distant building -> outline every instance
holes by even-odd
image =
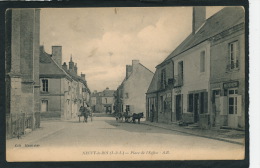
[[[62,119],[70,119],[76,116],[76,114],[81,106],[85,103],[89,102],[90,95],[90,91],[87,85],[84,73],[79,76],[77,74],[77,68],[71,58],[68,70],[66,63],[61,66],[62,60],[62,46],[52,46],[52,54],[48,54],[44,51],[44,47],[41,45],[40,54],[40,74],[41,90],[40,94],[41,108],[41,112],[43,117],[58,117]]]
[[[108,113],[113,113],[115,109],[115,105],[114,107],[115,102],[114,93],[115,95],[115,90],[111,90],[107,87],[104,91],[100,92],[94,91],[91,95],[91,105],[92,109],[94,112],[103,113],[103,112]]]
[[[121,84],[118,88],[115,97],[116,95],[116,102],[117,106],[116,108],[118,112],[127,112],[130,114],[144,112],[142,113],[146,114],[146,96],[145,94],[148,88],[154,74],[153,72],[148,69],[139,62],[139,60],[133,60],[131,65],[126,65],[126,74],[125,78]]]
[[[240,7],[226,7],[206,20],[206,11],[205,7],[193,7],[193,21],[192,32],[165,60],[156,67],[156,72],[147,92],[147,116],[150,121],[163,122],[184,122],[190,124],[194,123],[203,128],[227,126],[233,128],[244,128],[245,124],[245,68],[245,54],[244,10]]]
[[[40,112],[39,91],[40,91],[39,76],[39,44],[40,22],[40,9],[10,9],[6,11],[6,65],[6,78],[5,82],[6,86],[6,102],[7,124],[7,135],[10,139],[14,134],[18,134],[17,128],[12,127],[15,125],[9,125],[11,121],[14,123],[20,119],[25,118],[32,117],[31,123],[27,123],[25,127],[21,128],[21,127],[17,125],[20,129],[22,134],[26,126],[33,129],[38,126],[36,124],[35,112]]]

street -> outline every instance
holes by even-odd
[[[88,123],[79,123],[77,119],[69,121],[43,121],[42,128],[34,131],[20,139],[15,139],[7,140],[7,160],[15,160],[32,161],[36,160],[61,161],[75,161],[106,160],[183,160],[226,159],[243,159],[244,155],[244,146],[196,136],[192,136],[187,134],[159,128],[143,124],[118,122],[112,117],[95,117],[92,123],[89,118]]]

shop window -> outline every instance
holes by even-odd
[[[236,89],[229,89],[228,92],[228,97],[229,95],[228,100],[228,108],[229,114],[237,114],[238,110],[237,108],[238,104],[238,94],[237,96],[238,90]]]

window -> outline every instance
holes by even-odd
[[[126,112],[130,112],[130,105],[126,105]]]
[[[163,96],[160,96],[160,101],[161,111],[165,111],[164,110],[163,104],[164,106]]]
[[[238,56],[238,41],[236,41],[229,44],[229,57],[230,61],[229,59],[230,66],[230,70],[235,69],[237,69],[239,65]]]
[[[189,94],[188,97],[188,103],[189,101],[188,106],[188,110],[189,112],[193,112],[193,94]]]
[[[165,87],[166,83],[166,70],[164,69],[162,69],[161,74],[161,87]]]
[[[238,102],[237,98],[238,90],[236,89],[229,89],[228,92],[229,97],[228,98],[228,106],[229,114],[237,114],[238,109],[237,108],[238,103],[236,102]]]
[[[42,79],[42,91],[44,92],[48,92],[48,79]]]
[[[205,72],[205,51],[202,51],[200,54],[200,72]]]
[[[105,102],[107,105],[107,98],[105,98]]]
[[[179,61],[181,62],[178,62],[178,85],[182,85],[183,83],[183,61]]]
[[[48,111],[48,100],[42,100],[41,105],[41,112],[45,112]]]

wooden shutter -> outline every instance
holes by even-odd
[[[239,95],[237,97],[237,115],[240,116],[242,115],[242,97],[243,96]]]
[[[204,92],[204,113],[208,113],[208,92]]]

